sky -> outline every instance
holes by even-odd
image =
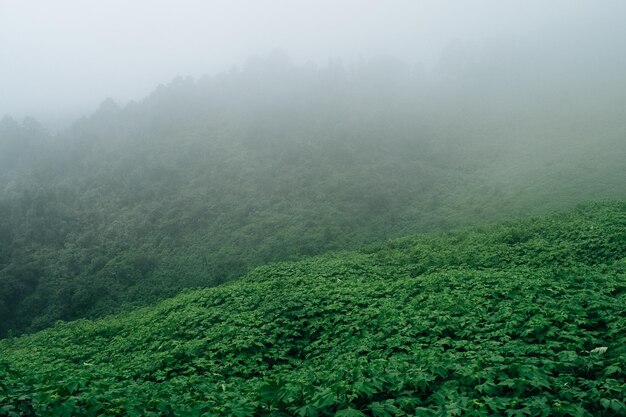
[[[620,2],[608,0],[585,1],[573,0],[411,0],[207,0],[203,1],[179,0],[0,0],[0,118],[7,114],[19,119],[29,114],[50,126],[61,125],[96,109],[99,103],[109,97],[121,104],[144,97],[160,83],[166,83],[177,76],[199,76],[220,72],[244,63],[252,55],[266,55],[277,49],[284,51],[297,63],[312,62],[323,65],[331,59],[353,60],[382,54],[427,66],[435,64],[443,51],[454,42],[478,43],[501,38],[513,39],[551,30],[564,22],[586,20]]]

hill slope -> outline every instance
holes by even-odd
[[[210,289],[190,291],[151,307],[102,319],[61,324],[37,334],[0,341],[0,415],[259,416],[308,416],[530,415],[613,416],[626,414],[626,314],[626,202],[610,202],[584,206],[566,215],[558,215],[442,235],[428,235],[395,240],[357,252],[343,252],[258,268],[236,282]]]
[[[240,276],[255,266],[338,250],[352,250],[365,243],[415,233],[438,231],[568,208],[589,199],[624,198],[626,170],[626,95],[620,75],[615,85],[605,82],[612,77],[588,78],[578,64],[558,69],[528,57],[529,64],[500,68],[492,53],[485,52],[484,59],[427,74],[392,60],[372,60],[350,69],[337,64],[318,69],[291,65],[276,57],[254,62],[239,70],[195,80],[178,79],[142,100],[122,107],[107,99],[96,113],[53,138],[30,118],[19,124],[7,118],[0,121],[0,318],[0,337],[39,330],[59,320],[99,317],[126,308],[144,306],[188,288],[213,286]],[[540,82],[524,69],[534,67]],[[575,67],[576,78],[563,79]]]

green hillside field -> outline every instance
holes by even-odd
[[[186,292],[152,306],[100,319],[63,323],[34,334],[0,341],[0,416],[298,416],[302,417],[483,416],[626,416],[626,200],[586,204],[571,212],[450,233],[413,236],[365,247],[358,251],[333,253],[256,268],[239,280],[216,287]]]

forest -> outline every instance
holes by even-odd
[[[121,107],[108,98],[94,114],[76,121],[68,130],[52,135],[31,117],[19,122],[7,117],[0,122],[0,280],[0,337],[44,329],[59,320],[92,318],[148,304],[188,288],[214,286],[238,277],[258,265],[339,250],[410,233],[440,231],[573,207],[577,203],[594,199],[624,197],[626,109],[625,87],[608,85],[612,73],[601,79],[576,78],[578,91],[595,88],[594,100],[581,93],[554,107],[572,80],[559,80],[560,71],[571,62],[544,63],[541,80],[505,65],[497,78],[483,77],[499,62],[500,48],[480,50],[481,60],[441,69],[431,75],[391,58],[376,58],[348,67],[338,63],[319,68],[294,65],[283,52],[251,60],[241,68],[196,80],[179,78],[158,88],[144,100]],[[526,101],[531,98],[543,104],[529,109]],[[549,80],[552,90],[542,88]]]

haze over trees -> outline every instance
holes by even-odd
[[[567,207],[590,198],[623,197],[626,151],[624,144],[626,91],[619,81],[622,60],[591,79],[587,76],[590,63],[579,62],[577,51],[545,49],[542,56],[520,44],[488,44],[475,51],[450,49],[435,72],[426,72],[396,59],[378,57],[348,65],[337,61],[324,67],[293,64],[284,52],[251,59],[242,68],[199,79],[179,78],[159,87],[144,100],[121,107],[108,98],[93,115],[80,119],[64,132],[51,137],[33,118],[19,123],[5,116],[0,125],[1,169],[0,228],[2,242],[0,305],[3,317],[0,334],[41,329],[56,321],[98,316],[174,295],[183,288],[211,286],[236,278],[255,265],[346,248],[407,233],[441,230]]]

